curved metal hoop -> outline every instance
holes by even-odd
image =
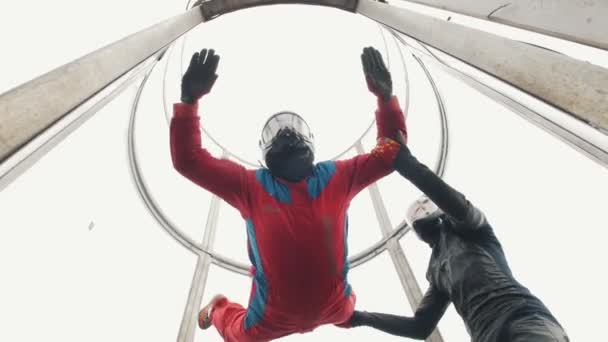
[[[130,172],[138,193],[148,210],[165,231],[174,239],[184,247],[196,254],[205,254],[210,256],[213,263],[227,270],[244,275],[249,275],[249,267],[245,264],[206,250],[179,229],[168,217],[157,204],[146,183],[138,161],[135,143],[135,125],[137,112],[140,99],[149,77],[156,66],[156,61],[154,66],[149,70],[139,87],[131,109],[131,113],[128,131],[128,149]],[[366,249],[348,258],[352,268],[356,267],[372,259],[386,250],[388,243],[394,239],[400,240],[410,229],[405,221],[393,229],[392,233]],[[448,134],[447,117],[443,100],[431,77],[423,63],[419,62],[433,88],[440,110],[440,117],[442,125],[441,144],[441,149],[438,161],[434,171],[441,177],[445,171],[445,165],[448,154]],[[164,110],[167,111],[166,101],[164,92],[168,62],[167,64],[163,85],[163,92]],[[365,134],[359,138],[355,144],[363,138]],[[170,51],[165,55],[170,56],[172,51]],[[406,105],[410,105],[408,100]],[[367,131],[371,129],[372,124]]]
[[[167,54],[167,62],[165,66],[163,77],[162,92],[163,105],[165,117],[167,124],[169,124],[172,116],[168,103],[167,94],[167,81],[169,61],[173,53],[173,48],[178,43],[173,43],[168,49]],[[200,129],[214,144],[244,165],[255,168],[259,167],[260,165],[254,162],[249,161],[244,158],[232,153],[229,149],[224,146],[201,124]],[[399,49],[400,59],[404,71],[405,91],[405,99],[403,112],[406,116],[409,111],[410,100],[409,99],[409,75],[407,71],[406,64],[401,49]],[[375,122],[373,118],[367,127],[355,142],[348,147],[342,152],[330,159],[333,160],[338,160],[355,148],[356,143],[361,140],[369,134],[374,126]],[[185,51],[185,43],[188,36],[184,36],[181,42],[180,51],[180,75],[183,74],[183,63]],[[385,52],[388,57],[388,48],[383,34],[383,39],[385,43]],[[393,35],[393,42],[398,45],[397,39]],[[391,31],[393,30],[387,27],[387,30]],[[380,30],[383,26],[379,24]]]
[[[358,4],[358,0],[211,0],[207,1],[199,0],[192,5],[194,6],[200,5],[201,11],[206,21],[216,18],[221,15],[247,8],[264,6],[282,4],[292,4],[315,5],[336,8],[350,12],[355,12]]]

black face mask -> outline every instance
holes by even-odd
[[[314,154],[310,148],[301,137],[294,133],[289,131],[280,132],[274,140],[271,147],[267,152],[265,160],[267,165],[273,176],[289,181],[296,182],[300,181],[311,175],[313,168]]]
[[[423,241],[430,245],[431,249],[439,242],[440,231],[444,223],[444,222],[441,216],[434,216],[418,220],[414,222],[413,227],[418,237]]]

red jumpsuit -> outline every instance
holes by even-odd
[[[347,209],[354,196],[369,185],[392,172],[399,144],[392,139],[400,131],[406,134],[405,119],[395,96],[388,103],[379,102],[376,114],[378,134],[378,143],[371,153],[359,155],[347,160],[322,162],[315,165],[313,174],[302,182],[290,183],[273,177],[267,169],[250,170],[230,160],[215,158],[201,146],[200,121],[197,105],[175,104],[170,130],[171,153],[174,166],[182,175],[221,198],[238,210],[245,220],[248,239],[248,252],[252,267],[253,281],[248,309],[224,299],[217,303],[212,315],[212,322],[224,340],[232,342],[267,341],[294,333],[308,332],[323,324],[343,324],[351,317],[355,304],[355,296],[347,280],[348,266],[347,236],[348,232]]]

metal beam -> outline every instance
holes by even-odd
[[[50,128],[46,130],[0,165],[0,192],[20,175],[24,172],[72,132],[76,130],[98,111],[128,88],[127,87],[143,77],[153,68],[156,63],[155,59],[149,59],[110,85],[80,106],[61,119]]]
[[[221,201],[218,196],[213,196],[211,202],[203,238],[200,249],[197,253],[198,258],[197,263],[179,332],[177,342],[190,342],[194,340],[197,322],[197,314],[200,307],[208,274],[210,263],[217,258],[207,251],[211,250],[215,239],[215,235]],[[132,106],[128,129],[127,144],[129,163],[133,179],[143,201],[148,206],[157,207],[150,197],[146,190],[147,188],[139,166],[135,143],[135,127],[139,103],[153,67],[146,74],[141,83],[135,96]],[[159,219],[165,215],[151,211],[153,215],[163,227],[169,223]],[[226,158],[228,154],[223,150],[222,158]]]
[[[197,263],[190,290],[179,332],[177,342],[190,342],[194,341],[198,319],[198,315],[201,305],[209,269],[212,259],[208,254],[199,254]],[[211,201],[202,243],[202,248],[211,250],[214,243],[217,224],[221,202],[220,198],[214,195]],[[226,157],[225,151],[222,157]]]
[[[195,3],[195,5],[200,5],[204,16],[205,20],[210,20],[220,15],[236,11],[242,9],[269,5],[284,4],[292,4],[315,5],[332,7],[352,12],[356,9],[358,0],[216,0],[204,1],[200,0]]]
[[[608,1],[553,0],[532,1],[528,0],[485,0],[481,1],[469,0],[405,0],[412,2],[450,11],[456,13],[467,15],[532,31],[608,50],[608,21]]]
[[[531,123],[544,130],[604,167],[608,167],[608,136],[577,120],[557,109],[546,106],[540,108],[521,101],[534,99],[523,99],[520,91],[508,86],[491,76],[474,70],[463,70],[467,65],[437,50],[433,52],[429,49],[425,51],[415,48],[406,42],[402,37],[396,33],[397,37],[413,56],[421,62],[423,60],[434,65],[477,91],[509,109]]]
[[[167,45],[203,21],[203,17],[199,7],[173,17],[91,53],[0,95],[0,163],[4,163],[8,158],[29,142],[98,93],[145,60],[162,52]]]
[[[392,260],[402,285],[411,308],[415,312],[422,298],[422,294],[420,288],[398,239],[392,239],[388,241],[387,249]],[[376,182],[368,187],[372,201],[382,234],[385,238],[391,236],[392,232],[392,226],[385,206]],[[435,329],[426,341],[429,342],[443,342],[443,339],[438,329]],[[365,150],[360,140],[355,146],[358,154],[364,154]]]
[[[546,49],[518,42],[485,32],[370,0],[360,0],[357,11],[400,32],[423,42],[500,79],[568,113],[594,127],[608,131],[608,70]]]

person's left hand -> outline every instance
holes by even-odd
[[[219,55],[217,55],[213,49],[204,49],[199,53],[197,52],[193,54],[189,67],[183,76],[181,88],[182,88],[181,98],[182,102],[192,104],[196,102],[204,95],[209,93],[215,82],[218,77],[216,73],[219,61]]]
[[[390,73],[384,63],[380,52],[372,47],[368,47],[363,49],[361,57],[364,72],[369,90],[378,97],[385,101],[391,100],[392,95],[392,81]]]

